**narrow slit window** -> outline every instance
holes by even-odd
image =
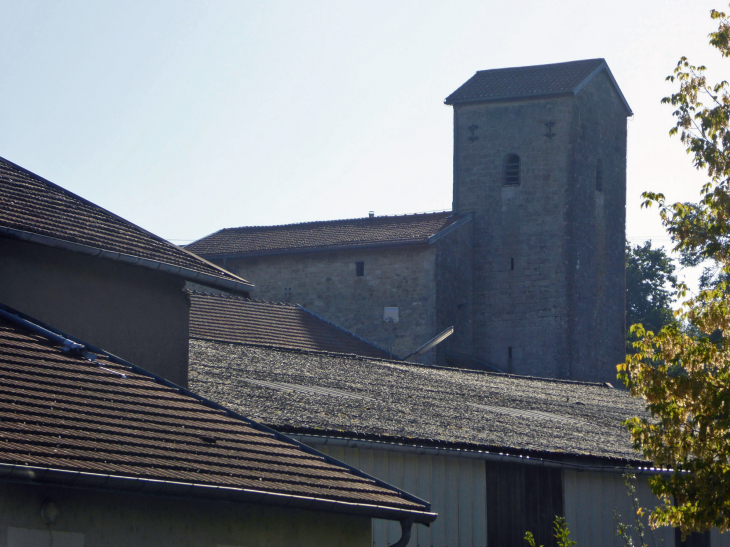
[[[603,179],[604,177],[602,160],[598,159],[596,166],[596,191],[603,192]]]
[[[509,154],[504,158],[503,167],[503,185],[519,185],[521,181],[520,178],[520,156],[516,154]]]
[[[513,355],[513,349],[512,347],[508,347],[508,359],[512,359]]]
[[[356,263],[355,261],[356,269],[356,276],[360,277],[364,276],[364,261],[357,261]]]
[[[509,265],[511,265],[510,269],[513,270],[515,269],[514,258],[509,259],[511,260],[511,264]]]

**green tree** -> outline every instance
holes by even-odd
[[[619,365],[619,374],[633,395],[645,398],[653,419],[631,419],[627,423],[636,448],[656,464],[674,470],[670,475],[654,477],[651,481],[653,491],[662,498],[662,503],[650,516],[651,524],[679,526],[684,534],[716,527],[723,531],[730,530],[730,298],[725,280],[719,279],[685,303],[678,322],[667,325],[655,334],[637,326],[631,329],[639,339],[624,365]],[[663,194],[650,192],[644,194],[646,206],[657,205],[663,222],[673,240],[675,250],[698,259],[712,261],[722,276],[730,273],[730,101],[727,82],[707,83],[704,67],[692,65],[683,57],[668,80],[679,86],[678,91],[662,101],[673,106],[676,123],[669,134],[679,136],[697,169],[706,172],[708,179],[701,189],[700,200],[695,204],[680,203],[668,204]],[[710,34],[710,44],[718,50],[723,58],[730,57],[730,22],[724,13],[713,10],[710,16],[718,22],[718,30]],[[713,333],[712,336],[690,334],[679,326],[685,321],[699,333]],[[686,296],[686,287],[680,287],[680,296]]]
[[[626,245],[626,324],[629,326],[640,323],[648,331],[657,332],[664,326],[674,322],[674,317],[671,305],[677,292],[677,278],[672,274],[675,270],[675,265],[663,248],[653,249],[650,240],[641,245],[631,246],[627,240]],[[627,332],[627,338],[630,347],[632,341],[637,340]]]

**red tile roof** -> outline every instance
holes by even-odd
[[[20,238],[87,254],[101,256],[171,273],[202,284],[215,286],[227,290],[245,291],[251,288],[250,283],[153,234],[58,186],[0,157],[0,236]]]
[[[146,481],[172,481],[179,487],[206,486],[209,493],[222,492],[228,497],[241,492],[288,504],[307,499],[310,507],[316,507],[318,500],[335,511],[374,515],[413,513],[421,523],[432,519],[425,503],[309,449],[146,372],[102,353],[97,357],[81,349],[66,350],[52,334],[36,332],[17,322],[17,314],[3,310],[0,319],[0,476],[9,473],[7,469],[33,471],[38,478],[64,471],[98,479],[105,477]]]
[[[193,292],[189,294],[191,299],[190,320],[190,337],[194,338],[302,350],[361,355],[366,357],[387,359],[392,358],[388,352],[321,318],[298,305],[254,300],[236,297]]]
[[[574,94],[593,76],[605,68],[613,82],[613,79],[605,60],[601,58],[543,65],[515,67],[478,71],[475,75],[445,99],[445,104],[454,104],[566,94]],[[630,114],[631,110],[614,81],[616,89]]]
[[[434,235],[463,219],[448,212],[390,216],[314,222],[276,226],[227,228],[219,231],[190,244],[186,248],[192,252],[208,257],[238,256],[268,254],[374,246],[414,244],[425,244]]]

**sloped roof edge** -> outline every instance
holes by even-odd
[[[6,227],[0,225],[0,234],[12,238],[39,244],[59,249],[112,260],[163,272],[180,277],[186,280],[215,288],[247,294],[255,286],[245,280],[237,281],[230,279],[220,278],[207,274],[149,259],[101,249],[51,237]],[[208,262],[211,266],[219,267]]]
[[[61,193],[98,210],[144,234],[160,243],[171,246],[191,258],[202,263],[211,268],[220,272],[221,278],[212,275],[158,262],[163,268],[153,267],[153,269],[167,269],[168,273],[192,280],[198,279],[198,283],[238,292],[248,292],[255,286],[251,283],[191,252],[184,248],[173,244],[161,237],[80,196],[45,178],[1,156],[1,160],[13,168],[51,187]],[[69,241],[27,232],[29,234],[59,242],[55,247],[78,252],[82,252],[81,247],[94,248],[75,244]],[[138,257],[130,257],[137,260],[127,262],[143,266],[155,263],[155,261]],[[19,236],[25,232],[7,227],[0,227],[1,234],[4,230],[7,236],[12,232],[17,232]],[[105,257],[114,259],[112,255],[126,256],[121,253],[99,250],[110,254]],[[193,278],[185,277],[184,272],[200,277]],[[61,247],[63,243],[69,244],[72,248]],[[49,244],[38,239],[37,243]],[[29,240],[26,236],[20,239]],[[98,254],[86,252],[85,254]]]
[[[457,456],[472,459],[495,461],[585,471],[590,471],[625,474],[627,470],[626,462],[622,461],[622,465],[609,465],[577,463],[573,461],[563,461],[553,460],[537,456],[503,452],[495,452],[483,449],[455,447],[449,446],[428,446],[417,444],[417,439],[412,439],[412,443],[399,442],[393,441],[364,439],[342,436],[300,433],[288,433],[290,437],[300,440],[309,444],[401,452],[420,455],[435,456]],[[646,466],[646,460],[637,460],[637,466],[632,468],[632,473],[653,475],[672,474],[672,470]],[[586,456],[579,458],[574,456],[570,459],[591,459]]]

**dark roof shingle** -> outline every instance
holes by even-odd
[[[637,462],[643,459],[633,449],[629,434],[621,422],[629,417],[647,415],[641,402],[626,392],[601,385],[512,376],[476,371],[421,366],[408,363],[341,356],[308,354],[198,340],[190,340],[190,384],[199,392],[282,432],[327,435],[427,446],[452,447],[533,455],[574,456]]]
[[[268,302],[215,294],[191,292],[190,327],[190,336],[194,338],[304,350],[359,355],[369,357],[386,359],[391,357],[388,352],[321,318],[296,304]]]
[[[65,248],[111,258],[121,255],[118,259],[156,269],[162,269],[195,282],[231,290],[245,291],[252,287],[248,282],[159,237],[60,187],[0,157],[0,236],[18,237],[46,244],[65,243]]]
[[[390,216],[304,223],[278,226],[246,227],[223,229],[188,245],[187,249],[202,256],[213,257],[230,255],[237,256],[284,253],[286,252],[387,245],[426,244],[430,237],[456,223],[465,217],[454,216],[449,212],[441,212],[396,216]]]
[[[427,511],[427,506],[405,498],[400,492],[362,474],[358,474],[311,450],[306,451],[299,445],[145,372],[107,355],[93,355],[78,349],[70,351],[44,333],[35,331],[17,323],[16,314],[3,311],[0,315],[0,466],[20,466],[97,475],[99,485],[104,475],[154,481],[171,481],[175,483],[225,488],[229,495],[235,491],[266,493],[348,504],[363,504],[361,515],[377,506],[417,513]]]
[[[554,95],[574,94],[587,79],[604,68],[613,82],[612,77],[604,59],[590,59],[553,64],[495,69],[479,71],[444,100],[449,105],[464,103],[523,98]],[[630,114],[630,108],[614,81],[615,88]]]

